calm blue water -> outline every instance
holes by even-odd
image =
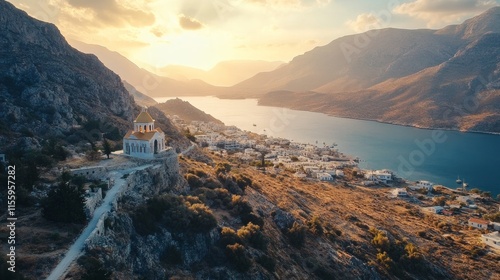
[[[223,121],[226,125],[234,125],[242,129],[297,141],[319,145],[337,143],[340,151],[346,154],[359,157],[362,161],[359,167],[373,169],[391,169],[402,177],[411,180],[427,180],[450,187],[455,188],[457,176],[464,178],[471,188],[477,187],[483,190],[491,191],[495,195],[500,193],[500,135],[495,135],[449,131],[439,131],[407,127],[360,120],[333,117],[323,114],[272,107],[258,106],[256,99],[234,100],[220,99],[213,97],[179,97],[200,109]],[[170,98],[157,98],[161,103]],[[426,144],[419,146],[416,141]]]

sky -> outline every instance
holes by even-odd
[[[183,65],[208,70],[218,62],[226,60],[259,60],[288,62],[294,57],[318,46],[325,45],[339,37],[372,29],[389,27],[415,29],[420,28],[436,29],[452,24],[457,24],[494,6],[500,5],[500,0],[119,0],[8,0],[13,4],[39,20],[54,23],[65,37],[91,44],[97,44],[122,54],[140,66],[151,68],[159,68],[169,65]]]

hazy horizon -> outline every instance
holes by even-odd
[[[208,70],[214,67],[217,63],[230,60],[255,60],[288,62],[294,57],[342,36],[358,33],[372,29],[389,27],[410,29],[425,28],[437,29],[452,24],[457,24],[468,18],[475,16],[494,6],[500,5],[500,1],[482,0],[460,1],[441,1],[417,0],[373,2],[369,1],[347,2],[324,0],[243,0],[183,1],[177,0],[171,1],[166,5],[160,1],[127,1],[119,3],[113,0],[101,1],[58,0],[29,1],[9,0],[15,5],[37,19],[55,24],[66,38],[103,46],[123,55],[141,67],[148,68],[160,68],[172,65],[178,65]]]

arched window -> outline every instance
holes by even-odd
[[[144,131],[146,131],[146,125],[144,125]]]

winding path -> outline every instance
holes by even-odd
[[[123,175],[139,170],[142,170],[152,166],[152,164],[149,164],[123,170],[111,172],[110,174],[110,178],[114,179],[115,184],[113,186],[107,193],[102,203],[95,211],[92,218],[84,229],[81,234],[71,246],[63,258],[47,278],[47,280],[56,280],[64,276],[70,265],[82,254],[85,242],[95,228],[102,215],[110,211],[112,207],[112,203],[118,194],[126,184],[126,180],[122,179]]]
[[[95,210],[92,218],[84,229],[81,234],[71,246],[63,258],[46,279],[49,280],[55,280],[59,279],[66,274],[67,271],[71,264],[82,254],[85,242],[96,227],[98,222],[104,214],[110,211],[112,207],[112,203],[125,185],[126,181],[122,178],[124,174],[128,174],[135,171],[145,169],[154,165],[153,164],[149,164],[132,168],[110,172],[110,178],[114,180],[114,185],[107,193],[101,205],[97,208]],[[187,153],[197,146],[194,142],[187,148],[180,153],[183,155]],[[177,156],[175,153],[171,156]]]

